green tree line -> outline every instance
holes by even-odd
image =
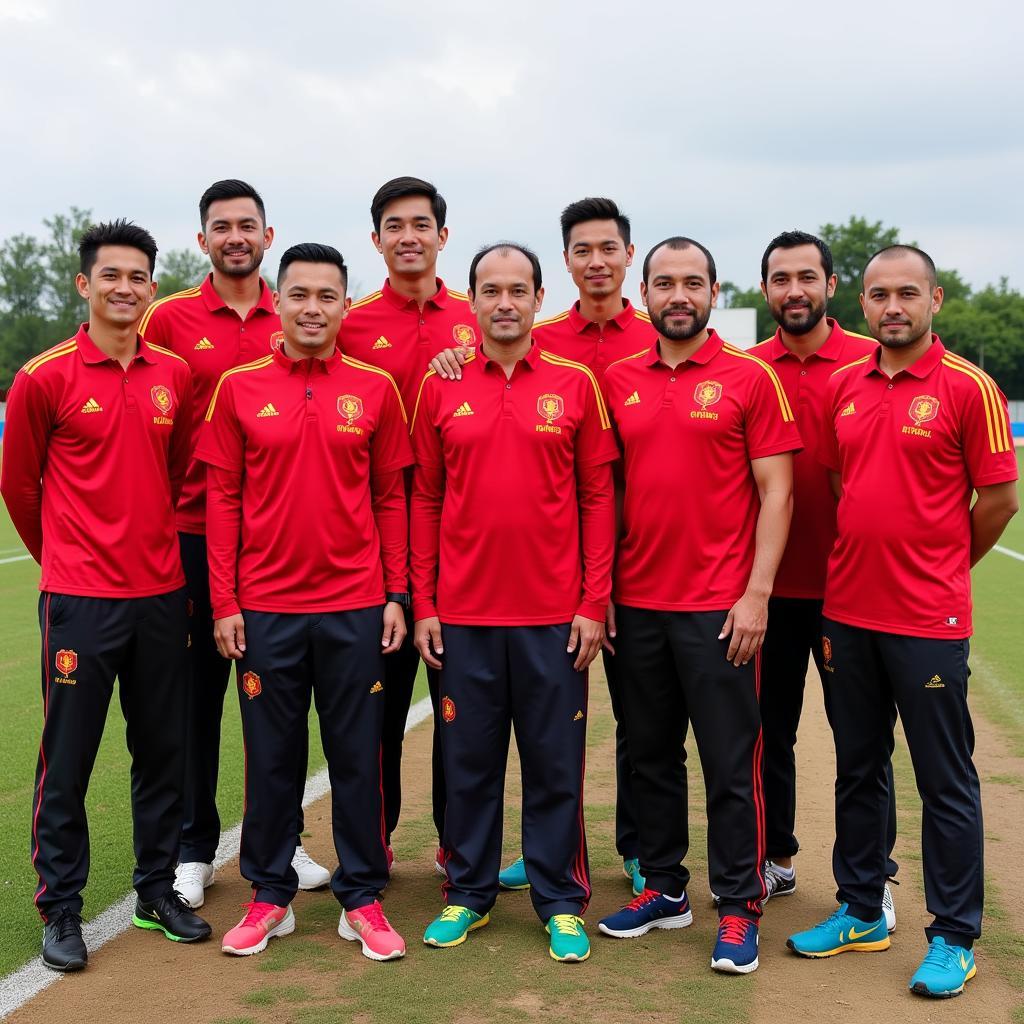
[[[19,233],[0,244],[0,392],[7,388],[18,368],[34,355],[70,336],[87,313],[73,283],[78,267],[77,244],[90,222],[90,211],[75,207],[44,221],[46,233],[41,237]],[[945,291],[945,303],[934,324],[947,346],[985,367],[1011,398],[1024,398],[1024,295],[1008,286],[1006,278],[974,292],[955,269],[939,269],[939,280]],[[817,232],[832,249],[839,286],[828,310],[848,330],[867,333],[858,300],[861,270],[873,251],[901,240],[899,229],[854,216],[844,224],[823,224]],[[159,297],[193,286],[208,272],[209,262],[193,249],[163,251],[158,258]],[[728,280],[722,284],[721,302],[726,306],[756,308],[759,338],[767,337],[776,330],[758,286],[743,289]]]

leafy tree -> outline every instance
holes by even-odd
[[[200,254],[190,249],[172,249],[160,255],[157,270],[157,278],[159,285],[157,296],[159,298],[196,286],[210,270],[208,260]]]
[[[768,309],[767,304],[759,286],[748,289],[741,289],[732,282],[724,281],[721,285],[719,299],[719,305],[726,308],[755,308],[757,315],[757,337],[759,341],[766,339],[775,333],[777,326]]]
[[[23,234],[13,236],[0,247],[0,304],[14,318],[38,315],[42,305],[42,299],[47,280],[42,247],[35,237]]]
[[[85,316],[85,304],[79,295],[75,286],[75,278],[79,270],[78,245],[83,233],[91,224],[91,211],[72,206],[67,214],[57,214],[53,218],[44,220],[44,225],[50,230],[50,237],[42,246],[46,271],[46,286],[44,290],[44,300],[54,326],[54,333],[62,338],[70,336]]]

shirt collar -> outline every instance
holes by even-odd
[[[908,374],[921,380],[925,379],[939,364],[946,351],[937,334],[931,333],[932,345],[912,364],[899,372],[894,376],[898,377],[902,374]],[[876,373],[886,376],[881,370],[879,361],[884,347],[879,345],[866,361],[864,367],[864,376]]]
[[[531,339],[531,346],[527,353],[516,365],[522,364],[531,370],[535,370],[538,366],[540,361],[541,350],[534,340]],[[476,347],[476,356],[481,362],[482,366],[485,371],[492,365],[500,368],[500,364],[488,356],[484,349],[484,342]]]
[[[273,358],[276,364],[290,374],[298,372],[306,372],[306,364],[310,362],[313,364],[309,369],[311,373],[322,373],[331,374],[342,364],[342,352],[336,345],[331,355],[324,358],[306,359],[291,359],[284,351],[283,343],[274,349]]]
[[[82,323],[74,338],[83,361],[89,365],[96,365],[114,360],[99,349],[89,335],[87,323]],[[137,335],[137,350],[132,362],[140,360],[150,363],[155,363],[156,359],[150,345]]]
[[[831,326],[830,333],[821,347],[808,357],[816,356],[822,359],[834,362],[840,358],[844,338],[845,334],[837,321],[831,318],[825,318]],[[781,339],[781,327],[770,340],[767,354],[770,361],[776,362],[787,356],[799,358],[796,354],[786,347]]]
[[[381,290],[383,298],[396,309],[404,310],[410,307],[418,308],[417,303],[413,299],[400,295],[391,285],[389,279],[386,278]],[[435,278],[437,289],[434,295],[427,299],[427,303],[439,308],[445,308],[448,303],[448,291],[442,279]]]
[[[212,272],[204,278],[199,287],[200,292],[209,311],[214,312],[229,308],[213,286],[213,277]],[[260,282],[260,296],[253,310],[258,310],[271,314],[275,313],[272,290],[261,277]]]
[[[568,312],[568,321],[577,334],[583,334],[588,328],[596,327],[594,322],[583,317],[580,311],[580,302],[576,301],[570,308]],[[618,330],[626,330],[630,322],[634,319],[635,310],[628,299],[624,299],[623,309],[615,316],[608,320],[606,326],[613,323]]]
[[[714,329],[708,329],[708,337],[705,343],[695,352],[684,361],[702,366],[708,363],[723,349],[725,343]],[[660,355],[659,344],[657,341],[651,348],[644,360],[646,365],[653,366],[660,364],[665,366]]]

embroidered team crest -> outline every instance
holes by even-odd
[[[452,332],[453,338],[460,346],[475,346],[476,342],[476,334],[474,328],[467,324],[461,323],[454,325]]]
[[[713,380],[705,380],[696,386],[693,397],[695,402],[701,405],[702,409],[706,409],[707,406],[715,404],[721,399],[723,392],[723,387],[721,383]]]
[[[283,331],[276,331],[271,334],[269,342],[271,352],[274,352],[282,347],[284,340],[284,335]]]
[[[539,415],[546,419],[548,425],[563,415],[564,411],[564,403],[562,397],[556,394],[547,393],[542,395],[538,399],[537,408]]]
[[[362,401],[359,397],[351,395],[342,395],[337,400],[337,408],[340,415],[346,418],[349,425],[362,416],[364,409]]]
[[[62,649],[57,651],[55,660],[56,668],[66,677],[76,670],[78,663],[78,657],[77,652],[71,649]]]
[[[934,419],[937,415],[940,404],[938,399],[928,395],[919,395],[913,399],[909,409],[909,415],[913,419],[915,426],[919,427],[924,423]]]
[[[242,689],[251,701],[262,692],[262,688],[260,676],[256,673],[248,670],[242,677]]]
[[[447,723],[451,723],[456,718],[456,708],[455,703],[450,697],[446,696],[442,698],[441,707],[441,712],[443,720]]]
[[[167,416],[171,410],[173,403],[173,398],[169,389],[163,385],[157,385],[151,388],[151,398],[155,406],[162,416]]]
[[[825,662],[830,662],[832,658],[832,645],[830,639],[826,636],[822,636],[822,645],[823,657]]]

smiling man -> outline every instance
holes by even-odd
[[[244,919],[224,937],[222,950],[239,956],[258,953],[271,937],[289,934],[296,925],[291,905],[300,881],[293,865],[295,797],[293,782],[305,735],[311,694],[315,699],[331,783],[334,842],[339,861],[331,886],[343,909],[337,931],[344,938],[361,942],[365,956],[382,961],[404,956],[405,944],[384,916],[378,899],[389,874],[383,835],[380,751],[383,716],[385,658],[399,649],[406,634],[408,520],[402,471],[412,462],[405,412],[395,383],[388,373],[341,354],[335,342],[348,307],[346,266],[339,252],[328,245],[304,244],[291,247],[282,257],[275,300],[282,320],[283,344],[265,357],[225,373],[213,394],[196,457],[208,465],[208,523],[211,596],[217,646],[223,656],[237,661],[239,699],[247,757],[240,868],[253,887],[253,900]]]
[[[1016,463],[1005,396],[983,371],[947,349],[930,327],[944,300],[931,256],[912,246],[894,245],[875,254],[865,267],[861,302],[869,328],[881,347],[833,373],[828,384],[819,452],[839,499],[836,543],[829,558],[822,627],[823,667],[837,753],[835,871],[839,908],[822,923],[787,940],[791,950],[807,957],[828,957],[848,950],[879,951],[891,945],[882,909],[885,876],[886,765],[891,756],[896,714],[902,721],[923,806],[922,856],[927,906],[934,919],[926,930],[930,948],[909,985],[919,995],[942,997],[957,995],[976,971],[972,945],[980,935],[983,900],[983,831],[979,779],[973,763],[974,733],[967,702],[969,638],[972,632],[970,570],[991,549],[1018,508]]]
[[[34,901],[44,921],[43,964],[68,972],[84,967],[88,956],[81,932],[82,892],[90,870],[85,798],[116,676],[131,756],[132,806],[136,863],[133,881],[138,897],[132,923],[184,943],[209,937],[210,926],[192,913],[172,889],[182,818],[183,754],[186,702],[182,686],[188,638],[183,574],[174,525],[174,511],[189,460],[192,395],[188,366],[176,356],[139,338],[138,325],[156,290],[153,274],[157,247],[150,233],[124,220],[90,227],[81,238],[77,291],[88,303],[89,319],[72,338],[29,361],[16,377],[9,396],[0,489],[22,541],[42,567],[40,605],[43,722],[32,816],[32,861],[39,880]]]

